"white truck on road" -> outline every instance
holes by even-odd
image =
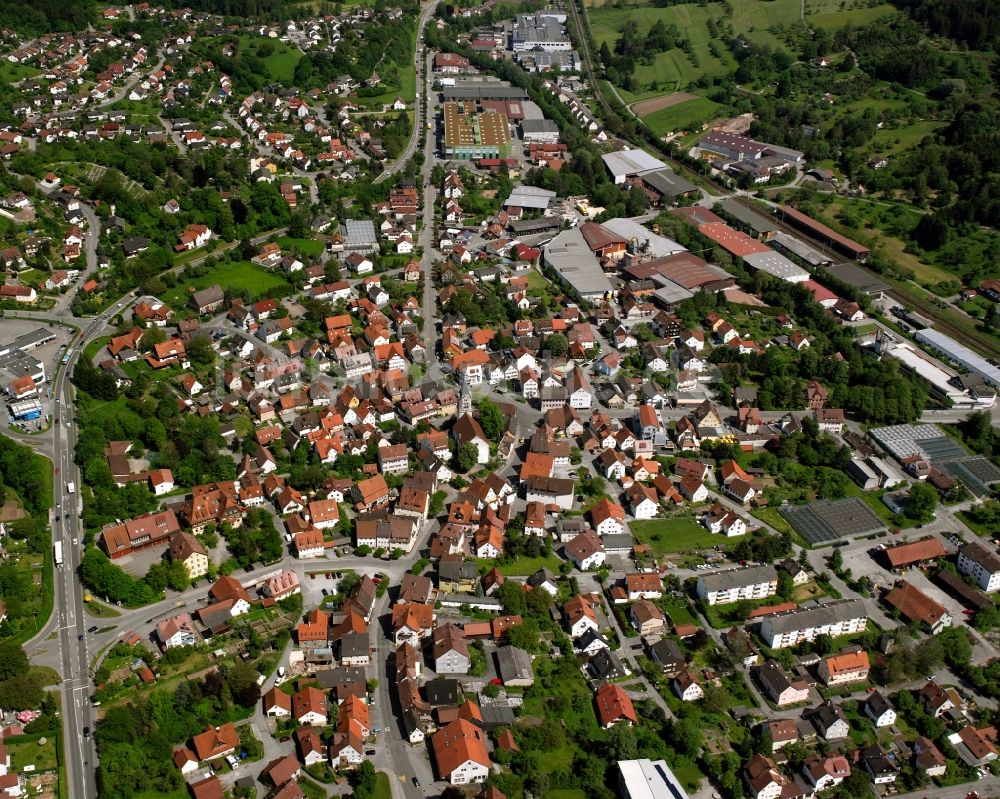
[[[71,494],[75,493],[75,483],[71,481],[67,483],[67,493]]]

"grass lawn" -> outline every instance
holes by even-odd
[[[780,533],[785,532],[797,538],[798,536],[786,520],[780,516],[775,508],[756,508],[751,511],[751,515],[768,525]]]
[[[987,524],[983,524],[973,520],[966,511],[961,511],[956,513],[963,523],[975,534],[982,537],[991,537],[997,533],[998,529],[994,526]]]
[[[886,3],[873,6],[869,6],[859,0],[848,4],[838,0],[805,0],[805,13],[806,21],[812,28],[839,29],[850,24],[855,27],[864,26],[895,11],[892,5]]]
[[[115,417],[127,419],[131,418],[134,424],[141,424],[142,419],[134,411],[127,407],[125,397],[121,396],[113,401],[101,401],[88,398],[80,405],[89,423],[100,424],[109,417]]]
[[[544,761],[540,764],[542,772],[551,773],[560,769],[565,768],[569,769],[577,751],[577,747],[573,745],[566,745],[559,748],[546,751]],[[567,792],[574,795],[575,791],[571,790]]]
[[[630,19],[637,23],[639,36],[643,35],[660,19],[668,26],[674,25],[692,42],[692,50],[697,58],[698,66],[679,48],[655,54],[651,64],[638,64],[633,74],[640,88],[636,93],[681,90],[704,74],[710,76],[723,75],[735,67],[735,61],[722,41],[716,40],[716,48],[723,58],[713,56],[708,46],[710,39],[706,23],[709,17],[722,17],[722,6],[718,3],[710,3],[704,6],[693,4],[682,4],[659,8],[637,4],[626,9],[614,8],[607,5],[587,9],[591,29],[598,46],[605,42],[613,50],[625,20]],[[789,0],[774,0],[786,4]]]
[[[278,239],[278,244],[284,249],[294,249],[299,251],[306,256],[316,256],[321,255],[324,249],[324,242],[313,239],[298,239],[287,237],[282,237]]]
[[[99,351],[109,343],[111,339],[111,336],[103,336],[95,339],[86,345],[83,352],[83,359],[92,363]]]
[[[190,795],[187,788],[183,787],[169,793],[163,793],[159,791],[151,792],[135,795],[134,799],[189,799]]]
[[[302,53],[296,48],[279,41],[244,35],[239,37],[241,53],[250,50],[256,50],[259,45],[266,41],[273,46],[273,53],[261,59],[271,80],[289,83],[293,82],[295,69],[299,61],[302,57]]]
[[[669,597],[656,602],[657,606],[667,614],[674,625],[695,624],[699,624],[696,618],[684,600]]]
[[[640,88],[625,98],[628,103],[643,96],[657,96],[648,92],[683,90],[703,75],[712,76],[727,74],[736,68],[736,63],[722,39],[716,38],[712,49],[708,46],[713,39],[708,30],[708,19],[724,19],[732,24],[734,34],[741,34],[758,44],[766,45],[778,50],[786,50],[785,42],[771,29],[786,28],[799,24],[800,0],[731,0],[732,16],[726,18],[722,3],[683,3],[659,8],[637,1],[611,7],[609,0],[588,0],[588,15],[592,32],[598,45],[607,42],[612,49],[626,19],[634,20],[638,25],[638,35],[643,35],[660,19],[668,26],[675,25],[691,43],[694,60],[679,48],[655,54],[651,64],[637,64],[633,75]]]
[[[873,151],[883,155],[893,155],[916,146],[926,137],[947,124],[943,121],[927,120],[915,120],[909,124],[897,129],[884,128],[876,131],[871,147]]]
[[[378,772],[376,776],[376,782],[374,794],[374,799],[391,799],[391,787],[389,775],[384,772]]]
[[[28,269],[19,273],[18,278],[22,284],[30,284],[37,288],[41,288],[50,275],[50,273],[35,269]]]
[[[885,255],[904,268],[912,271],[917,282],[929,289],[939,282],[958,279],[945,263],[937,264],[922,260],[912,252],[907,251],[907,242],[887,229],[892,227],[910,229],[919,221],[920,215],[916,210],[905,206],[845,198],[839,198],[832,203],[823,207],[818,215],[824,222],[832,222],[834,227],[846,228],[840,216],[844,211],[863,220],[866,229],[844,229],[847,235]],[[962,239],[965,258],[979,258],[984,264],[991,261],[985,254],[990,233],[983,233]],[[935,260],[949,258],[948,254],[953,247],[947,245],[935,255]],[[903,134],[903,130],[891,131],[879,131],[878,135],[885,134],[891,140]],[[961,316],[953,312],[952,316]]]
[[[551,285],[547,279],[533,269],[527,272],[526,277],[529,290],[532,289],[543,291],[550,289]]]
[[[40,74],[40,70],[34,67],[27,65],[15,64],[4,59],[0,64],[0,78],[5,83],[9,83],[21,80],[25,78],[33,77]]]
[[[124,98],[108,107],[147,117],[155,120],[163,109],[160,103],[148,98],[144,100],[135,101]]]
[[[721,107],[718,103],[706,98],[698,97],[670,107],[662,109],[644,117],[644,121],[654,132],[663,135],[681,130],[686,130],[710,121],[717,113]]]
[[[56,737],[47,737],[45,743],[40,745],[39,740],[33,740],[19,741],[18,737],[8,739],[5,743],[11,759],[11,769],[16,772],[23,772],[25,766],[34,765],[34,772],[54,771],[57,767]]]
[[[246,261],[228,261],[220,264],[200,277],[187,280],[164,293],[163,299],[167,304],[176,309],[184,308],[188,300],[189,290],[199,290],[218,283],[223,289],[246,290],[252,300],[258,300],[271,293],[277,293],[280,297],[290,294],[291,288],[287,281],[277,273],[268,270]]]
[[[704,779],[704,776],[694,761],[686,757],[678,757],[670,762],[670,768],[679,782],[692,792],[697,785]]]
[[[709,548],[721,543],[726,543],[727,539],[723,536],[711,533],[692,517],[682,516],[675,518],[656,519],[631,522],[630,527],[636,541],[649,546],[656,554],[675,553],[686,553],[697,548]]]
[[[121,615],[119,611],[112,607],[93,599],[89,602],[85,602],[84,607],[86,613],[91,616],[99,618],[108,618],[117,617]]]
[[[358,104],[366,108],[377,108],[393,102],[397,95],[409,103],[414,102],[416,97],[416,69],[413,56],[416,48],[416,29],[414,29],[407,52],[405,63],[398,66],[399,86],[388,86],[382,94],[369,97],[357,97]]]
[[[500,573],[506,577],[513,576],[529,576],[539,569],[546,567],[557,574],[563,561],[553,553],[548,556],[530,557],[519,557],[514,563],[498,566]],[[480,559],[478,562],[481,573],[487,571],[495,565],[495,561],[488,559]]]

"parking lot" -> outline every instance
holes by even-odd
[[[23,349],[24,354],[30,358],[40,360],[44,367],[47,384],[40,386],[37,398],[43,407],[41,419],[24,421],[15,423],[9,413],[9,406],[5,404],[3,413],[8,424],[14,423],[24,432],[34,432],[47,428],[50,420],[46,418],[55,415],[57,410],[48,396],[52,379],[62,357],[65,348],[75,334],[72,330],[56,325],[50,325],[33,320],[17,319],[6,317],[3,322],[3,334],[0,338],[0,349],[6,349],[21,336],[29,336],[35,331],[42,330],[54,336],[54,340],[38,347]],[[0,366],[0,378],[5,388],[18,375],[11,370]]]

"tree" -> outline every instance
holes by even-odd
[[[204,335],[197,335],[192,337],[187,346],[186,350],[192,363],[204,366],[212,364],[215,358],[215,354],[212,349],[210,336]]]
[[[554,333],[545,338],[545,348],[555,357],[562,357],[566,355],[569,347],[567,337],[561,333]]]
[[[488,439],[492,441],[499,441],[504,429],[504,421],[503,416],[497,404],[485,398],[479,405],[479,420],[481,428]]]
[[[238,660],[226,671],[224,680],[234,701],[244,707],[252,707],[260,700],[260,691],[257,681],[258,674],[255,667],[247,662]]]
[[[677,721],[672,728],[671,740],[679,752],[695,757],[700,751],[703,741],[703,736],[700,726],[694,718],[688,717]]]
[[[2,641],[0,645],[0,680],[5,680],[13,676],[26,673],[29,668],[28,658],[21,645],[10,641]]]
[[[608,734],[608,754],[616,760],[630,760],[636,758],[638,753],[638,743],[634,729],[630,725],[619,724],[612,727]]]
[[[933,517],[938,503],[938,495],[936,489],[930,484],[923,482],[917,482],[910,488],[905,511],[906,515],[913,519],[922,522],[930,521]]]
[[[793,579],[789,573],[782,568],[778,573],[778,581],[777,594],[786,601],[791,599],[795,588]]]
[[[457,466],[460,471],[467,472],[473,468],[478,464],[478,457],[479,451],[477,446],[470,442],[461,445],[457,453]]]
[[[375,792],[377,777],[374,767],[370,760],[365,760],[352,774],[350,778],[356,799],[373,799]]]

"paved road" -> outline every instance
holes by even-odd
[[[404,150],[393,164],[386,167],[384,171],[375,179],[374,183],[381,183],[404,167],[416,151],[420,137],[426,125],[423,111],[424,107],[421,87],[422,83],[426,83],[425,90],[429,99],[430,82],[429,53],[425,59],[421,57],[425,50],[424,43],[424,31],[427,23],[433,14],[440,0],[433,0],[424,7],[419,18],[416,49],[414,55],[414,63],[416,71],[416,95],[414,105],[414,123],[409,142]]]
[[[103,331],[106,321],[127,305],[130,300],[124,299],[104,311],[67,350],[69,361],[56,375],[53,391],[58,411],[52,415],[60,421],[53,426],[52,443],[56,458],[54,464],[61,472],[54,481],[53,541],[61,541],[65,563],[55,570],[55,611],[41,633],[46,638],[53,627],[58,630],[62,704],[70,795],[84,799],[96,795],[95,771],[97,760],[93,739],[88,735],[95,725],[90,699],[89,643],[85,631],[88,622],[83,609],[83,595],[77,583],[76,574],[79,568],[81,548],[78,543],[84,536],[79,514],[83,505],[78,492],[68,493],[68,481],[80,486],[80,473],[72,459],[78,431],[72,412],[72,392],[69,377],[87,339]]]

